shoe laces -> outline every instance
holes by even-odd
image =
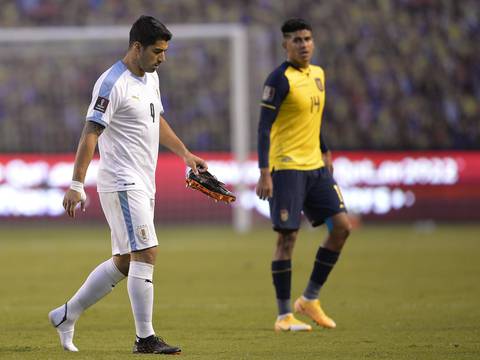
[[[162,346],[171,346],[169,345],[168,345],[162,337],[158,336],[154,336],[154,339],[153,337],[152,341],[161,345]]]
[[[165,344],[166,344],[165,340],[161,337],[159,336],[155,336],[155,339],[159,342]]]

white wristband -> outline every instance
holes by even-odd
[[[78,181],[72,180],[70,187],[70,189],[74,190],[78,192],[82,192],[84,189],[84,184]]]
[[[73,179],[69,188],[80,193],[81,197],[81,200],[84,201],[86,200],[86,194],[84,190],[84,184],[78,181],[75,181]]]

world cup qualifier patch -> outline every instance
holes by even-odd
[[[267,85],[264,88],[262,96],[262,101],[270,102],[274,99],[275,93],[275,88]]]
[[[99,96],[98,97],[95,104],[94,109],[103,113],[105,113],[106,110],[109,103],[109,100],[106,98]]]

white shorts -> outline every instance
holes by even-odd
[[[154,217],[154,199],[152,199],[144,192],[140,190],[123,191],[105,193],[103,192],[99,193],[100,202],[104,213],[111,230],[112,255],[121,255],[140,250],[153,247],[158,245],[158,241],[156,235],[153,221]]]

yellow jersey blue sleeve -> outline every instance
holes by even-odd
[[[321,153],[329,150],[322,140],[321,129],[322,117],[325,100],[325,79],[323,69],[312,64],[306,69],[296,67],[289,62],[285,62],[271,73],[266,82],[262,96],[258,138],[258,148],[259,166],[263,168],[267,167],[278,170],[286,169],[301,170],[310,170],[320,168],[324,165]]]

